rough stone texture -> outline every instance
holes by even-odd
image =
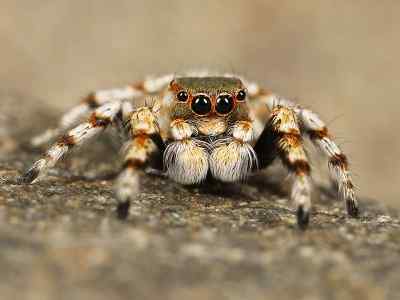
[[[314,202],[314,209],[309,230],[303,233],[296,228],[294,213],[286,197],[287,187],[278,183],[285,177],[273,171],[255,176],[249,183],[236,185],[209,184],[201,187],[183,187],[163,178],[148,176],[143,177],[143,191],[132,204],[130,218],[123,223],[115,218],[115,202],[112,191],[112,180],[119,162],[106,151],[118,152],[107,142],[95,142],[71,156],[50,173],[49,177],[34,185],[19,185],[15,178],[40,154],[25,145],[30,135],[54,123],[54,118],[45,117],[37,107],[12,108],[16,96],[2,94],[0,102],[1,119],[0,172],[0,293],[2,299],[292,299],[394,299],[400,296],[400,224],[398,212],[384,207],[376,201],[361,199],[362,217],[358,220],[346,219],[342,206],[328,190],[321,188]]]

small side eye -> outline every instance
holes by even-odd
[[[179,91],[181,92],[178,92],[177,96],[177,100],[183,102],[187,101],[188,97],[188,96],[187,92],[183,91]]]
[[[244,101],[246,97],[246,92],[243,90],[241,90],[237,93],[236,98],[238,101]]]

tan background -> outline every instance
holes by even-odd
[[[318,0],[298,1],[240,1],[236,0],[216,1],[84,1],[50,0],[10,1],[0,0],[0,89],[24,94],[25,110],[38,101],[38,106],[47,106],[51,115],[59,114],[74,103],[89,90],[116,86],[142,78],[148,74],[160,74],[200,68],[241,73],[273,89],[283,95],[297,99],[322,115],[351,159],[360,193],[399,206],[396,188],[400,182],[400,147],[398,114],[399,100],[400,1],[391,0],[375,1],[322,1]]]

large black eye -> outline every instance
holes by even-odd
[[[218,114],[227,114],[232,111],[232,110],[234,106],[234,101],[232,96],[230,95],[221,95],[217,98],[216,102],[216,106],[215,108]]]
[[[194,112],[199,115],[203,115],[208,114],[211,110],[211,103],[210,98],[204,95],[197,95],[199,96],[195,96],[192,101],[191,107]]]
[[[184,102],[188,99],[188,95],[187,92],[183,91],[179,91],[181,92],[178,92],[177,97],[178,101]]]
[[[238,101],[242,101],[245,100],[246,96],[246,92],[243,90],[241,90],[237,93],[236,98]]]

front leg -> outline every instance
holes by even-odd
[[[245,179],[250,174],[252,170],[258,166],[257,156],[251,144],[254,140],[254,131],[252,122],[248,121],[237,121],[230,129],[228,138],[216,141],[213,145],[213,150],[210,156],[210,169],[213,177],[226,182],[233,182]]]
[[[115,190],[118,203],[117,212],[118,216],[123,219],[127,217],[130,205],[130,199],[137,196],[139,189],[140,176],[143,176],[145,168],[151,164],[154,160],[158,158],[163,149],[163,144],[159,132],[157,117],[149,107],[142,107],[133,112],[129,119],[130,134],[131,140],[127,143],[123,167],[121,172],[116,181]]]
[[[304,148],[299,126],[295,112],[290,107],[277,106],[272,111],[270,121],[266,128],[270,130],[274,139],[274,145],[281,160],[291,173],[294,178],[291,195],[292,200],[296,206],[297,214],[297,221],[300,228],[305,229],[309,222],[309,216],[311,205],[311,180],[310,175],[311,169]]]

